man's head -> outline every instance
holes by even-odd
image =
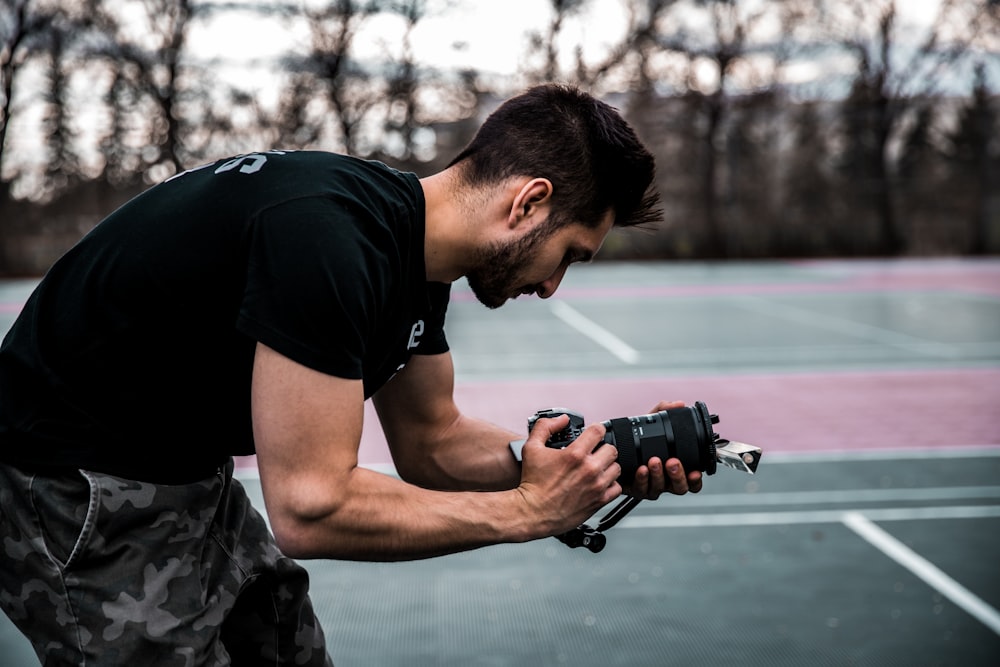
[[[523,217],[525,231],[518,236],[490,242],[479,248],[466,276],[479,301],[493,308],[522,293],[536,293],[544,298],[553,294],[570,263],[589,260],[597,251],[611,227],[650,223],[659,219],[658,196],[653,186],[655,172],[654,159],[616,109],[572,87],[550,84],[536,87],[504,103],[488,118],[470,144],[452,162],[465,185],[480,191],[510,187],[509,223],[513,230]]]
[[[536,86],[505,102],[488,117],[472,141],[450,164],[459,166],[468,185],[481,186],[500,183],[514,176],[527,176],[547,179],[552,183],[551,216],[560,224],[579,223],[591,228],[600,225],[609,209],[613,212],[615,226],[630,226],[657,221],[660,217],[659,198],[653,186],[655,171],[654,158],[641,143],[632,129],[614,108],[575,88],[553,84]]]
[[[478,300],[489,308],[497,308],[510,299],[523,294],[535,294],[546,299],[555,292],[571,263],[588,261],[596,254],[612,226],[612,217],[609,211],[603,221],[593,228],[580,225],[559,225],[551,214],[544,222],[530,228],[522,235],[506,241],[493,241],[478,248],[473,266],[466,274],[469,285]]]

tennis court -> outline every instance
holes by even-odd
[[[581,411],[590,422],[643,413],[660,399],[703,400],[721,419],[717,432],[765,449],[756,477],[721,468],[699,494],[644,503],[608,534],[608,547],[601,554],[569,549],[554,540],[493,547],[433,560],[395,564],[309,562],[315,602],[338,667],[444,665],[991,665],[1000,663],[1000,260],[942,260],[592,265],[572,270],[553,300],[520,300],[492,313],[477,304],[466,289],[457,285],[447,323],[458,375],[457,399],[465,411],[520,430],[534,410],[558,405]],[[21,637],[0,617],[0,665],[35,664]],[[0,282],[0,331],[9,326],[32,283]],[[373,424],[362,441],[362,463],[391,474],[391,461]],[[252,460],[241,460],[238,474],[251,493],[260,496]]]

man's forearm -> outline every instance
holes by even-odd
[[[459,415],[454,421],[428,441],[408,444],[406,449],[413,448],[412,452],[394,452],[398,472],[405,481],[428,488],[446,490],[503,490],[515,488],[520,483],[521,469],[509,447],[510,440],[525,437],[483,420]]]
[[[335,558],[353,560],[388,561],[422,559],[505,542],[520,542],[541,537],[548,525],[532,513],[517,489],[485,493],[464,492],[460,493],[424,489],[363,468],[357,468],[341,482],[340,502],[320,512],[293,512],[283,516],[271,513],[279,545],[287,555],[300,558]]]

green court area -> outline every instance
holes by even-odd
[[[580,410],[592,421],[643,413],[659,399],[703,400],[721,417],[718,432],[765,449],[757,476],[720,468],[700,494],[645,502],[607,534],[609,546],[599,554],[570,549],[552,538],[525,545],[502,545],[425,561],[389,564],[309,561],[313,594],[335,664],[341,667],[693,665],[826,666],[941,665],[994,667],[1000,660],[1000,260],[937,260],[688,264],[596,264],[572,270],[553,300],[522,299],[494,312],[482,308],[462,285],[456,285],[447,325],[457,372],[456,397],[463,410],[519,430],[534,410],[558,405]],[[391,462],[370,410],[361,452],[362,464],[392,474]],[[0,665],[35,664],[23,638],[0,616]],[[0,330],[9,326],[33,283],[0,283]],[[253,459],[242,461],[238,476],[262,508]]]

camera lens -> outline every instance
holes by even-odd
[[[669,458],[678,458],[686,471],[699,470],[713,475],[716,468],[716,435],[711,424],[717,422],[717,417],[710,415],[706,405],[699,401],[692,407],[675,408],[646,415],[613,419],[603,423],[607,431],[603,442],[616,447],[622,472],[619,481],[624,487],[632,484],[638,466],[647,464],[650,458],[656,457],[664,461]]]

